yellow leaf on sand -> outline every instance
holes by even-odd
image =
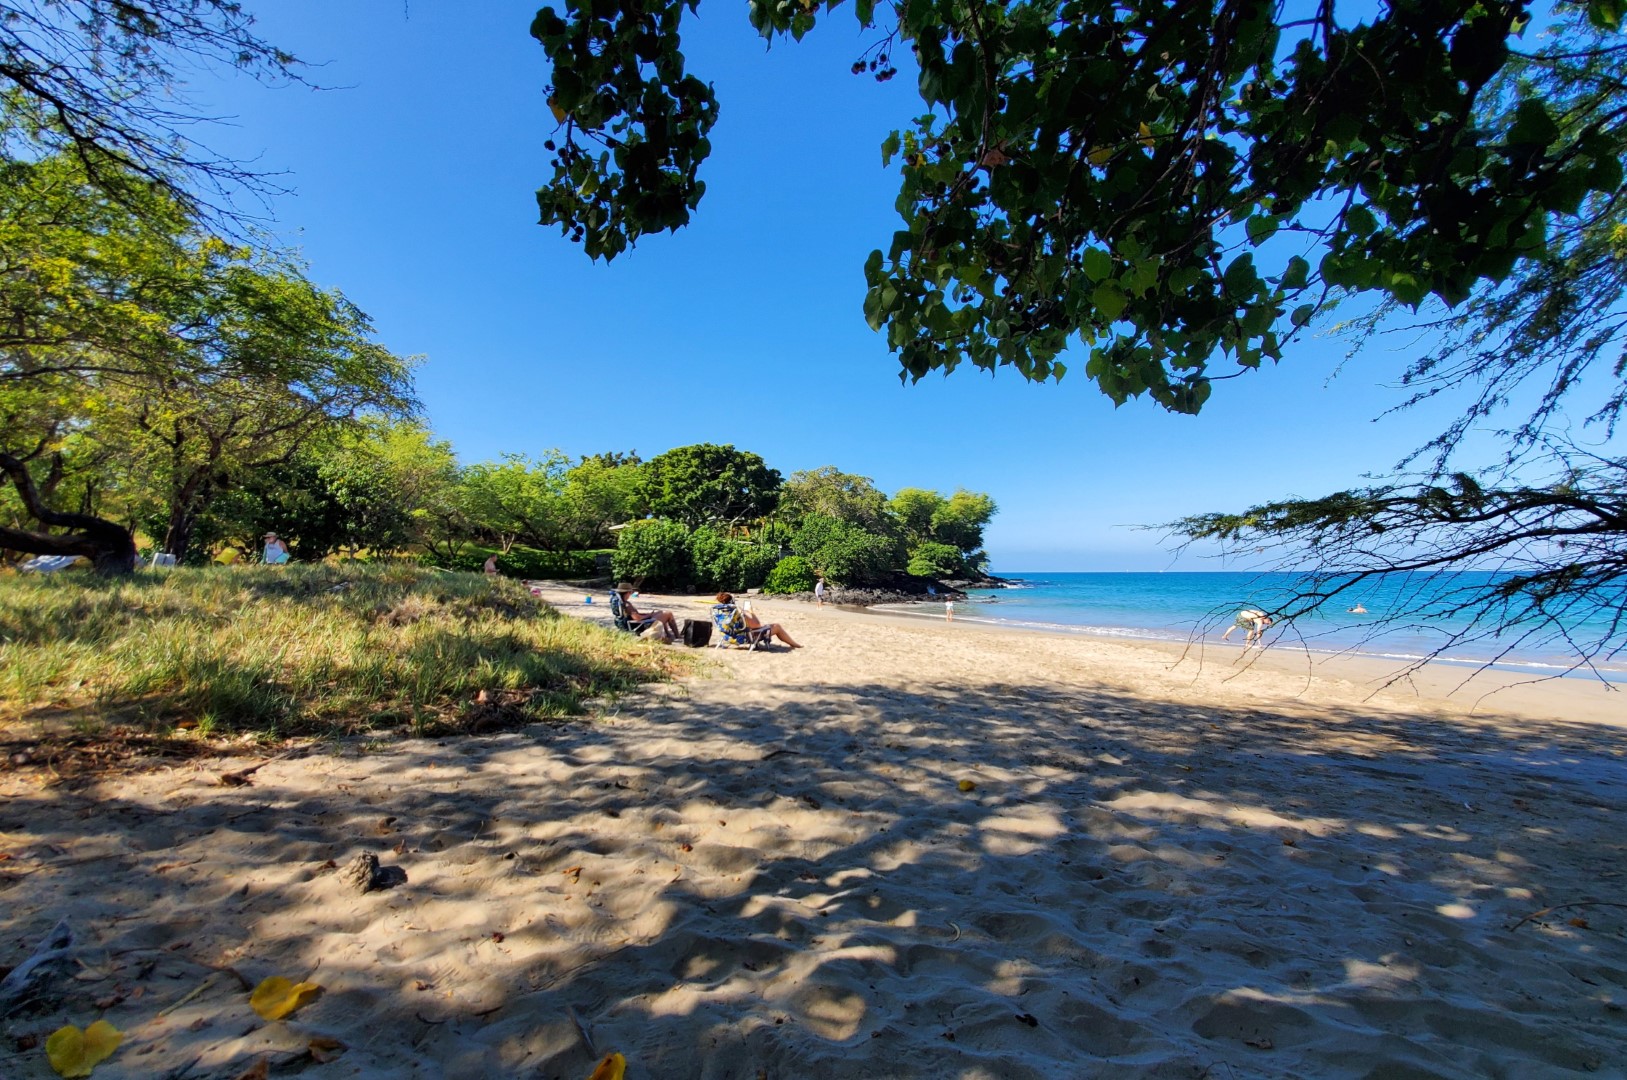
[[[970,792],[976,789],[976,783],[968,779],[964,779],[958,782],[958,789],[963,792]]]
[[[550,98],[548,101],[548,105],[557,123],[563,123],[568,115],[566,111],[558,104],[556,99]]]
[[[315,999],[321,992],[321,987],[314,983],[304,982],[296,984],[280,976],[270,976],[262,981],[252,993],[250,1003],[254,1011],[265,1020],[278,1020],[287,1016],[303,1005]]]
[[[89,1077],[95,1065],[109,1057],[122,1042],[122,1033],[106,1020],[98,1020],[83,1031],[75,1025],[66,1025],[47,1038],[45,1048],[50,1065],[61,1077]]]
[[[587,1080],[624,1080],[626,1064],[624,1056],[618,1052],[612,1052],[601,1060],[590,1075]]]

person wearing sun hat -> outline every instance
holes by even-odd
[[[623,611],[630,625],[640,633],[653,627],[660,629],[663,639],[670,642],[682,635],[673,613],[665,610],[658,610],[646,613],[640,611],[635,607],[630,598],[635,589],[632,584],[624,581],[618,584],[614,590],[618,597]]]
[[[285,563],[289,560],[289,551],[286,544],[280,540],[275,530],[265,533],[263,538],[265,546],[263,556],[264,563],[271,565],[279,565]]]

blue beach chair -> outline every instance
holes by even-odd
[[[734,604],[719,604],[712,607],[712,618],[718,638],[715,644],[717,648],[744,647],[752,651],[769,640],[773,630],[767,626],[755,628],[749,626]]]

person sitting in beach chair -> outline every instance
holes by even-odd
[[[680,636],[680,630],[671,611],[659,610],[647,614],[639,611],[633,604],[630,598],[634,589],[630,583],[621,582],[611,594],[610,605],[616,628],[641,635],[652,628],[659,628],[663,640],[669,643]]]
[[[801,648],[778,623],[764,624],[751,612],[737,607],[731,593],[721,592],[716,595],[717,602],[712,609],[714,625],[719,635],[718,647],[744,646],[752,650],[774,638],[794,649]]]

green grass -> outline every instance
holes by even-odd
[[[405,726],[424,734],[477,730],[581,712],[587,700],[669,677],[687,664],[681,653],[557,614],[513,581],[397,563],[182,569],[110,582],[84,573],[0,576],[0,722],[70,718],[76,723],[138,723],[151,729],[194,728],[201,734],[253,733],[267,737],[343,733]]]

